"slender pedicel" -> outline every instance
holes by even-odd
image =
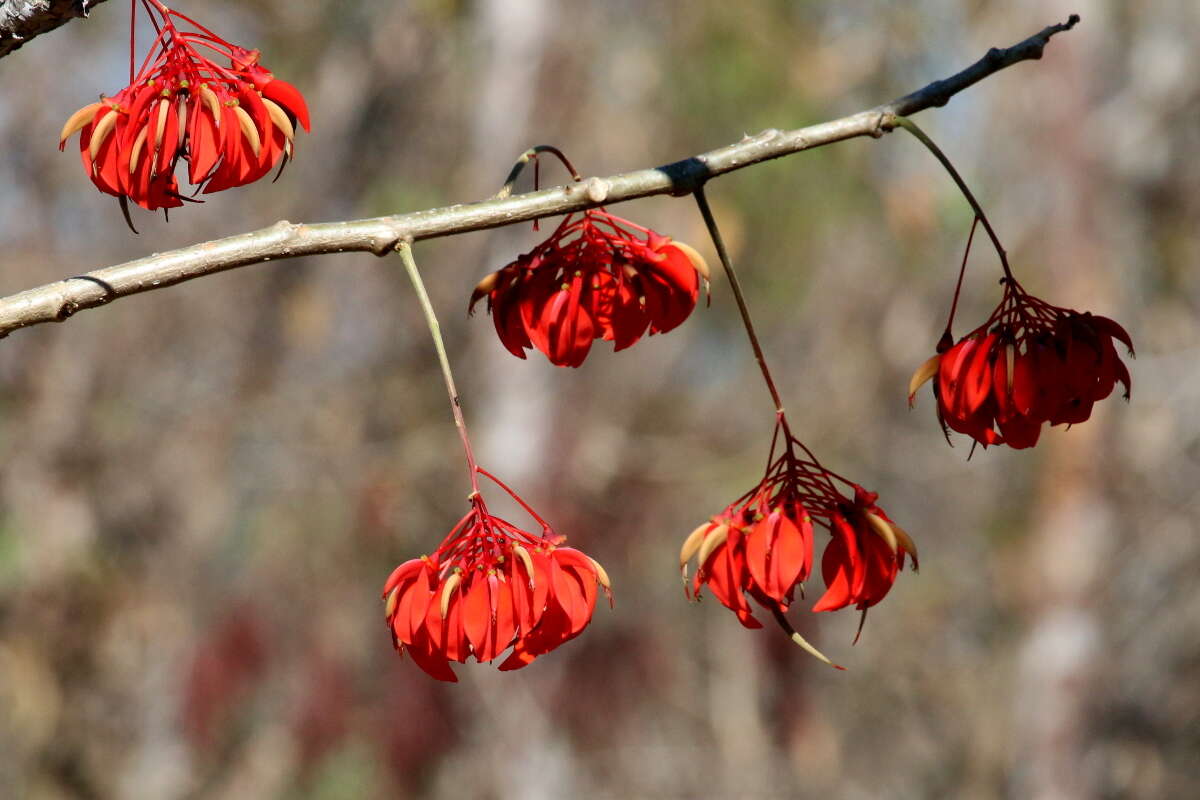
[[[461,407],[459,394],[456,387],[440,330],[440,326],[412,254],[412,245],[410,241],[401,241],[396,248],[401,257],[423,312],[434,345],[449,398],[453,416],[464,449],[469,471],[473,497],[479,494],[478,471]]]
[[[917,138],[939,161],[951,176],[983,225],[989,236],[999,257],[1005,276],[1011,280],[1013,276],[1008,262],[1006,250],[1001,243],[985,212],[955,167],[945,154],[925,133],[915,122],[905,117],[893,117],[895,123]]]

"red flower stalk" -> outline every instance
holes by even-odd
[[[188,179],[200,192],[209,193],[254,182],[292,157],[296,122],[309,130],[309,114],[301,93],[288,83],[277,79],[259,63],[260,53],[231,44],[200,24],[154,0],[143,0],[142,5],[158,33],[150,50],[136,74],[131,40],[131,85],[73,113],[60,133],[60,151],[69,137],[78,132],[82,163],[89,177],[100,191],[119,197],[124,209],[127,199],[149,210],[175,208],[184,202],[174,170],[180,160],[188,162]],[[229,60],[228,66],[220,65],[203,54],[201,48]]]
[[[512,653],[498,666],[501,671],[518,669],[578,635],[591,621],[599,584],[612,602],[609,578],[600,564],[576,549],[559,546],[564,540],[505,486],[484,470],[478,470],[510,493],[543,527],[541,535],[527,532],[489,513],[479,493],[471,497],[471,509],[433,553],[406,562],[395,569],[384,585],[385,617],[396,648],[402,655],[406,650],[421,669],[441,681],[458,681],[448,662],[465,663],[472,655],[479,662],[491,662],[512,645]]]
[[[798,588],[802,595],[813,564],[814,518],[833,535],[822,558],[822,573],[827,589],[812,610],[829,611],[853,605],[864,613],[887,595],[909,555],[917,568],[917,551],[912,539],[876,505],[876,495],[824,468],[801,442],[791,435],[785,418],[780,412],[766,474],[756,486],[692,532],[681,547],[680,562],[687,595],[698,600],[704,586],[748,628],[762,627],[750,608],[749,598],[773,614],[798,643],[825,662],[829,660],[795,633],[784,618]],[[694,556],[698,567],[689,585],[686,566]],[[852,499],[838,489],[835,481],[853,490]],[[782,432],[783,452],[774,456]]]
[[[540,349],[555,365],[577,367],[583,363],[595,339],[612,341],[617,352],[637,342],[645,333],[666,333],[682,323],[695,308],[701,277],[707,282],[709,274],[705,261],[693,248],[596,208],[567,216],[545,242],[481,281],[472,294],[469,310],[484,297],[501,341],[512,354],[525,359],[525,349]]]
[[[1006,444],[1018,449],[1036,445],[1044,422],[1054,425],[1079,423],[1089,419],[1094,403],[1109,396],[1119,381],[1125,387],[1124,398],[1129,399],[1131,378],[1114,345],[1114,340],[1123,343],[1132,357],[1134,345],[1123,327],[1107,317],[1056,307],[1028,294],[1014,278],[1004,278],[1004,298],[988,320],[954,344],[948,332],[935,354],[914,373],[909,386],[910,406],[920,385],[931,379],[940,423],[949,438],[949,430],[965,433],[982,445]]]

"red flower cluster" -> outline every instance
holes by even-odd
[[[229,43],[192,20],[155,2],[144,4],[159,33],[142,67],[126,88],[76,111],[66,122],[60,136],[60,151],[69,137],[78,132],[83,167],[99,190],[151,210],[179,207],[184,200],[174,171],[180,159],[188,162],[188,179],[200,192],[209,193],[254,182],[292,156],[296,122],[309,129],[309,115],[303,96],[292,85],[277,79],[258,63],[260,54]],[[230,66],[220,66],[197,51],[200,46],[229,58]],[[176,21],[195,27],[195,31],[180,31]]]
[[[666,333],[688,318],[696,303],[701,277],[707,282],[709,274],[703,258],[689,246],[597,209],[566,217],[548,240],[481,281],[471,296],[470,309],[485,296],[500,340],[511,353],[525,359],[524,350],[535,346],[556,365],[578,367],[583,363],[595,339],[612,341],[617,352],[632,345],[646,333]]]
[[[385,616],[397,651],[407,652],[424,671],[441,681],[458,681],[448,662],[465,663],[470,655],[480,662],[490,662],[512,645],[512,652],[498,667],[502,670],[519,669],[578,635],[591,621],[599,584],[612,599],[608,576],[598,563],[578,550],[558,546],[564,540],[543,523],[543,535],[532,534],[488,513],[480,495],[473,496],[471,511],[458,523],[435,553],[405,562],[394,570],[384,586]]]
[[[1132,340],[1122,326],[1108,318],[1053,306],[1027,293],[1014,279],[1006,279],[1003,300],[987,321],[953,345],[948,336],[940,350],[913,374],[909,390],[910,406],[920,385],[936,376],[933,386],[939,420],[944,427],[969,435],[982,445],[1006,444],[1014,448],[1030,447],[1037,443],[1043,422],[1074,424],[1089,419],[1094,403],[1109,396],[1118,381],[1125,386],[1124,398],[1129,398],[1131,380],[1128,370],[1118,355],[1113,340],[1121,341],[1133,356]]]
[[[822,572],[827,589],[812,610],[829,611],[852,605],[864,612],[886,596],[909,555],[917,567],[917,551],[912,539],[875,504],[877,496],[825,469],[789,431],[781,414],[776,434],[784,433],[784,451],[775,459],[773,444],[771,464],[759,484],[689,535],[681,548],[680,561],[686,592],[698,600],[703,585],[748,628],[761,627],[748,602],[747,596],[784,623],[783,616],[812,570],[815,517],[833,535],[822,558]],[[822,660],[829,661],[794,632],[792,638]],[[853,501],[845,496],[834,485],[836,479],[854,490]],[[686,565],[695,556],[698,567],[689,585]],[[796,454],[802,448],[807,459]]]

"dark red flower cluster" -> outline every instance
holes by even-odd
[[[578,550],[559,546],[564,539],[544,524],[542,535],[532,534],[488,513],[481,496],[474,495],[471,511],[458,523],[435,553],[405,562],[394,570],[384,586],[385,616],[397,651],[409,653],[416,664],[437,680],[458,681],[448,662],[465,663],[471,655],[479,662],[490,662],[512,645],[512,653],[498,666],[501,671],[519,669],[578,635],[591,622],[599,584],[611,599],[609,578],[600,564]]]
[[[646,333],[666,333],[680,324],[693,312],[702,278],[707,281],[709,272],[703,258],[693,248],[596,208],[566,217],[547,241],[481,281],[471,296],[470,309],[485,296],[500,340],[511,353],[525,359],[524,350],[536,347],[556,365],[578,367],[583,363],[595,339],[612,341],[617,352],[632,345]]]
[[[876,505],[877,496],[823,468],[806,448],[791,435],[781,413],[775,439],[783,432],[784,449],[776,459],[773,444],[770,465],[759,484],[691,533],[682,546],[679,560],[688,595],[698,600],[703,585],[748,628],[762,627],[751,611],[748,597],[780,619],[793,602],[797,587],[802,593],[813,564],[814,518],[833,535],[823,554],[822,571],[827,590],[814,606],[813,611],[833,611],[851,605],[864,612],[887,596],[908,555],[917,566],[917,550],[911,538]],[[822,660],[829,661],[795,633],[792,638]],[[687,564],[695,557],[698,568],[689,584],[687,577]],[[846,497],[835,485],[835,480],[853,489],[853,499]]]
[[[89,177],[99,190],[151,210],[175,208],[184,202],[174,170],[180,160],[188,162],[188,179],[200,192],[209,193],[254,182],[292,156],[296,122],[309,129],[308,109],[300,92],[259,65],[260,52],[233,45],[187,17],[156,2],[146,2],[144,6],[159,32],[149,53],[128,87],[76,111],[66,122],[60,136],[60,149],[78,131],[82,163]],[[197,50],[202,47],[230,60],[228,66],[219,65]],[[180,30],[179,23],[195,29]]]
[[[943,427],[968,435],[984,446],[1003,443],[1015,448],[1031,447],[1037,442],[1044,422],[1053,425],[1078,423],[1089,419],[1094,403],[1109,396],[1119,381],[1125,387],[1124,398],[1129,399],[1131,379],[1127,368],[1118,355],[1113,340],[1122,342],[1133,356],[1133,344],[1123,327],[1109,318],[1057,307],[1028,294],[1015,280],[1006,277],[1004,298],[986,322],[955,343],[947,337],[940,352],[921,366],[913,376],[909,390],[910,406],[920,385],[932,378],[938,416]]]

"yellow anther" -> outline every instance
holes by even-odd
[[[596,570],[598,583],[606,589],[611,589],[611,583],[607,573],[600,563],[593,558],[589,557],[589,559]]]
[[[908,396],[910,408],[914,403],[916,393],[924,383],[931,379],[938,373],[940,362],[940,355],[934,355],[921,365],[913,374],[910,380]]]
[[[891,527],[897,539],[900,546],[913,557],[915,563],[918,557],[917,548],[914,541],[906,531],[892,522]]]
[[[235,99],[233,108],[242,132],[250,146],[254,156],[257,158],[261,150],[261,140],[257,129],[253,120],[245,109],[238,105]]]
[[[681,572],[685,580],[687,576],[687,563],[697,552],[700,547],[706,533],[712,526],[713,522],[707,522],[700,525],[691,532],[685,540],[681,548],[680,555],[680,564]]]
[[[67,120],[60,133],[60,144],[72,135],[80,130],[92,120],[103,104],[99,102],[88,105],[74,112]]]
[[[522,562],[528,575],[530,587],[534,586],[534,570],[531,556],[527,550],[521,545],[514,542],[512,547],[514,552]]]
[[[688,259],[692,265],[705,281],[710,280],[710,272],[707,264],[705,260],[695,249],[683,242],[677,241],[672,241],[671,244],[680,250]]]
[[[447,580],[442,593],[440,601],[440,612],[442,620],[447,617],[451,596],[461,583],[462,579],[460,572],[454,572]]]
[[[896,534],[891,524],[877,515],[869,511],[864,514],[868,522],[874,530],[885,542],[889,547],[893,554],[897,553],[898,546],[898,542]]]
[[[113,111],[103,116],[93,129],[89,146],[89,159],[94,162],[101,147],[114,129],[118,115],[115,107]]]
[[[267,98],[261,98],[263,104],[266,108],[269,116],[273,123],[285,136],[287,140],[291,141],[295,135],[294,127],[291,122],[285,111],[276,103]]]
[[[706,536],[700,548],[698,556],[698,569],[703,567],[708,559],[716,549],[725,543],[731,530],[727,524],[721,524],[714,527]]]
[[[140,160],[140,154],[146,140],[148,131],[148,127],[142,127],[134,141],[131,151],[131,155],[129,161],[129,171],[131,175],[135,171]]]

